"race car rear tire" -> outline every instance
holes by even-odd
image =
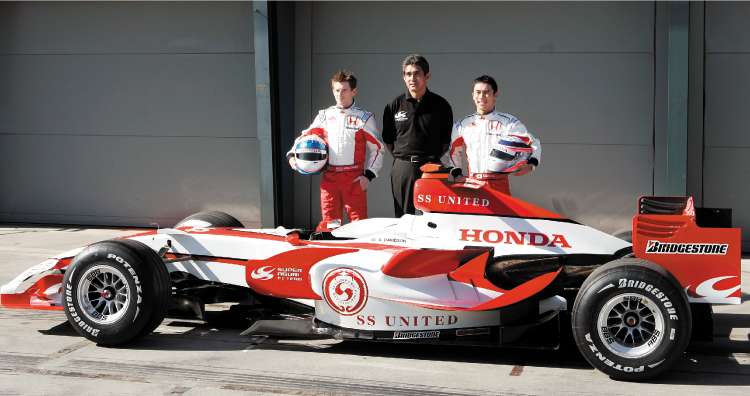
[[[670,368],[683,354],[690,340],[692,319],[687,297],[674,277],[663,268],[641,259],[629,257],[619,259],[604,265],[593,272],[582,285],[576,298],[572,313],[572,330],[577,347],[588,362],[597,369],[617,380],[638,381],[650,379]]]
[[[63,280],[64,294],[64,310],[69,322],[79,334],[103,346],[113,346],[125,344],[150,333],[161,323],[167,312],[171,296],[171,286],[167,269],[160,257],[149,247],[137,241],[129,240],[113,240],[96,243],[86,248],[76,256],[66,272]]]
[[[176,224],[175,227],[189,226],[198,227],[229,227],[244,228],[244,225],[238,220],[232,216],[226,213],[218,211],[205,211],[193,214],[185,218]]]

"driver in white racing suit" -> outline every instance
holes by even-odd
[[[320,185],[320,195],[322,219],[316,228],[317,231],[329,231],[343,224],[343,210],[351,222],[367,218],[367,191],[369,183],[377,176],[383,161],[383,145],[373,114],[356,106],[354,101],[357,91],[357,79],[352,73],[345,71],[338,71],[331,78],[331,86],[336,105],[320,110],[308,129],[304,130],[301,135],[317,134],[328,144],[328,165],[323,172]],[[296,169],[293,148],[287,154],[291,168]]]
[[[474,80],[472,95],[476,108],[476,113],[470,115],[455,123],[452,132],[450,148],[445,161],[448,165],[461,169],[470,178],[486,181],[491,187],[504,193],[510,194],[510,187],[508,179],[509,174],[520,176],[530,173],[539,165],[541,157],[541,147],[539,139],[530,134],[523,123],[512,115],[496,111],[495,107],[498,93],[497,83],[491,76],[483,75]],[[500,172],[493,166],[491,153],[501,139],[512,139],[525,148],[521,149],[528,152],[526,159],[516,163],[511,167]]]

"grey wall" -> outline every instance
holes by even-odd
[[[748,205],[750,194],[750,185],[746,182],[750,172],[750,134],[747,129],[750,124],[750,113],[747,109],[750,98],[750,32],[747,27],[747,22],[750,17],[750,3],[731,3],[707,2],[705,8],[705,86],[704,155],[703,190],[705,206],[732,208],[734,225],[745,228],[750,226],[750,209]],[[743,233],[743,242],[747,244],[750,240],[748,233]]]
[[[637,196],[652,193],[653,158],[654,58],[654,3],[429,3],[311,3],[298,4],[295,22],[297,29],[295,123],[298,131],[306,127],[317,109],[334,103],[328,87],[328,76],[338,68],[349,68],[360,78],[358,104],[375,113],[381,125],[383,106],[405,89],[400,77],[400,61],[411,51],[425,54],[433,68],[429,87],[452,103],[456,119],[473,112],[470,94],[470,80],[483,73],[495,76],[501,87],[498,109],[518,116],[543,143],[542,166],[531,176],[512,179],[513,194],[612,233],[629,230]],[[313,225],[319,218],[319,201],[316,178],[296,176],[295,223]],[[389,179],[390,157],[369,192],[370,216],[393,216]]]
[[[258,146],[255,131],[255,104],[251,9],[249,3],[108,3],[0,3],[0,221],[41,222],[118,225],[170,225],[192,212],[209,209],[228,211],[249,225],[259,225]]]

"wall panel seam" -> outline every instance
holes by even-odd
[[[125,55],[143,56],[144,55],[226,55],[249,54],[254,54],[254,51],[179,51],[175,52],[171,51],[137,52],[48,52],[43,50],[38,52],[0,52],[0,56],[102,56]]]
[[[561,55],[583,55],[590,54],[613,55],[654,55],[654,52],[644,51],[422,51],[421,55],[442,55],[465,54],[538,54]],[[321,51],[313,51],[312,55],[345,55],[356,54],[389,55],[402,55],[410,53],[409,51]]]
[[[46,133],[32,132],[28,133],[24,132],[0,132],[0,136],[55,136],[78,137],[115,137],[120,138],[124,137],[141,138],[156,138],[185,139],[238,139],[257,140],[257,137],[253,136],[211,136],[189,135],[151,135],[129,134],[97,134],[75,133]]]

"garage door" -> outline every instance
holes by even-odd
[[[733,208],[733,225],[745,228],[750,227],[750,186],[746,182],[750,169],[750,134],[747,129],[750,124],[750,114],[747,110],[747,105],[750,100],[750,76],[747,72],[750,68],[750,32],[747,28],[747,21],[750,16],[750,4],[742,3],[718,3],[706,2],[705,9],[705,108],[704,133],[705,149],[703,183],[704,205],[710,207]],[[750,236],[746,231],[742,236],[745,247],[750,241]]]
[[[472,78],[482,74],[494,75],[501,88],[498,109],[518,116],[542,140],[543,156],[541,168],[531,176],[511,180],[514,194],[578,220],[612,233],[628,231],[638,195],[651,194],[653,177],[654,7],[652,3],[418,3],[313,3],[306,12],[297,12],[310,20],[308,25],[297,20],[297,26],[309,26],[310,75],[305,74],[305,62],[298,63],[298,83],[310,85],[310,102],[306,114],[297,117],[311,120],[315,109],[330,105],[332,101],[327,79],[334,70],[344,67],[352,70],[360,78],[358,104],[375,113],[381,124],[383,106],[405,89],[400,77],[400,62],[407,53],[420,52],[429,59],[433,73],[428,87],[446,98],[452,105],[456,119],[473,112],[470,91]],[[393,216],[389,179],[390,160],[371,187],[369,194],[371,216]],[[314,223],[319,215],[316,186],[313,181],[311,200],[299,197],[297,221],[306,222],[306,206]]]
[[[255,131],[255,105],[251,8],[249,3],[31,3],[0,3],[0,203],[0,221],[117,225],[170,225],[189,213],[210,208],[230,212],[251,226],[259,224],[258,142]]]

